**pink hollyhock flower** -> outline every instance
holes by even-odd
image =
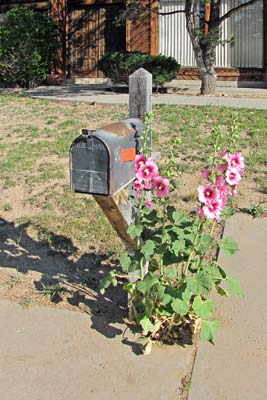
[[[146,162],[143,164],[141,164],[136,174],[137,179],[142,180],[147,180],[154,179],[157,175],[158,177],[158,168],[155,162],[150,158],[148,158]]]
[[[225,185],[225,178],[221,175],[216,177],[215,184],[216,186],[220,186]]]
[[[147,160],[147,159],[144,155],[140,154],[138,154],[137,156],[136,154],[135,161],[135,171],[138,171],[141,165],[145,164]]]
[[[215,200],[217,201],[210,202],[202,207],[204,216],[208,218],[209,219],[214,219],[218,222],[220,222],[220,215],[222,211],[222,202],[219,200]]]
[[[219,157],[224,158],[224,160],[227,155],[228,154],[227,151],[221,151],[219,152],[218,153]]]
[[[222,208],[224,208],[227,203],[228,192],[228,188],[227,185],[223,184],[221,185],[219,185],[218,188],[220,195],[220,199],[222,204]]]
[[[133,187],[136,193],[136,194],[138,197],[141,196],[141,193],[144,188],[144,186],[141,180],[136,179],[134,182]]]
[[[227,163],[222,163],[224,164],[219,164],[216,166],[216,170],[221,173],[224,174],[227,169],[228,165]]]
[[[149,200],[147,200],[143,203],[145,203],[146,207],[151,208],[152,204],[153,203]]]
[[[230,195],[235,196],[238,194],[237,187],[237,185],[235,185],[231,187],[232,191],[231,189]]]
[[[241,180],[241,176],[238,170],[232,168],[228,168],[226,172],[226,182],[230,185],[237,185]]]
[[[232,193],[235,197],[238,193],[236,186],[234,186],[232,192]]]
[[[245,165],[244,162],[244,157],[240,154],[242,153],[235,153],[231,154],[232,153],[228,154],[227,159],[229,168],[234,169],[235,169],[240,173],[241,171],[243,175],[243,173]]]
[[[152,181],[148,180],[144,180],[143,183],[143,185],[144,189],[151,190],[152,188]]]
[[[204,214],[202,206],[201,208],[200,208],[197,210],[198,214],[200,217],[204,217]]]
[[[153,187],[156,188],[156,196],[159,197],[166,197],[169,192],[169,180],[160,176],[158,176],[153,179]]]
[[[218,199],[219,195],[218,191],[210,185],[207,185],[203,186],[199,186],[198,191],[198,197],[199,201],[206,204],[207,202],[214,201]]]
[[[201,173],[202,178],[208,180],[212,172],[211,168],[207,168],[209,169],[201,169],[200,171],[200,175]]]

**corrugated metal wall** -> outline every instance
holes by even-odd
[[[226,20],[222,26],[222,39],[230,39],[233,34],[235,41],[235,46],[231,48],[229,44],[222,45],[218,45],[216,49],[216,67],[242,67],[261,68],[263,65],[263,1],[260,1],[253,5],[243,9]],[[178,13],[170,15],[159,16],[159,52],[162,54],[175,57],[182,66],[194,66],[196,65],[190,38],[186,30],[185,13]],[[161,0],[160,7],[160,12],[168,12],[184,9],[184,0]],[[222,0],[221,14],[224,14],[235,6],[248,0]]]

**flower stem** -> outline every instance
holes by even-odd
[[[140,279],[143,280],[144,278],[144,267],[143,262],[144,258],[142,256],[140,263]]]
[[[186,276],[193,256],[195,252],[195,246],[199,237],[199,234],[201,230],[202,224],[203,226],[203,221],[201,220],[198,225],[197,228],[197,229],[192,246],[192,248],[187,261],[185,268],[183,272],[183,275]]]
[[[216,221],[214,220],[212,224],[211,231],[210,232],[210,236],[213,236],[214,230],[216,225]]]

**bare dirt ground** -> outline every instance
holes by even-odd
[[[127,106],[112,107],[95,105],[42,102],[27,100],[28,104],[18,101],[4,103],[1,107],[0,143],[3,147],[2,160],[11,159],[7,149],[13,149],[17,156],[15,172],[7,176],[15,182],[8,186],[2,178],[0,182],[0,297],[14,301],[24,306],[43,305],[64,309],[74,310],[102,316],[120,321],[127,316],[127,298],[121,287],[109,289],[104,297],[99,292],[99,281],[111,268],[118,266],[118,252],[122,247],[120,241],[109,225],[92,199],[81,195],[73,195],[69,190],[68,145],[62,155],[45,149],[54,143],[55,137],[59,140],[68,132],[66,142],[70,144],[82,127],[96,128],[117,120],[127,118]],[[179,174],[177,189],[171,196],[178,208],[189,210],[195,209],[196,188],[202,182],[199,173],[199,161],[191,161],[191,170]],[[170,138],[164,134],[174,128],[173,135],[183,128],[190,129],[193,124],[198,125],[197,119],[192,122],[191,118],[198,118],[194,108],[188,116],[184,113],[174,119],[173,125],[163,119],[159,114],[155,121],[155,129],[161,135],[155,142],[155,150],[161,150],[164,158]],[[257,205],[266,202],[266,191],[258,190],[258,186],[250,172],[240,186],[239,208],[244,209],[253,203]],[[36,157],[33,152],[31,161],[31,149],[27,150],[27,159],[31,162],[24,165],[19,157],[25,149],[25,140],[32,145],[44,145]],[[197,139],[193,139],[188,145],[187,153],[181,155],[179,161],[182,165],[186,165],[189,155],[198,157],[198,151],[194,146]],[[42,178],[44,169],[47,175],[50,170],[60,172],[51,177]],[[212,123],[204,115],[206,130],[211,130]],[[189,135],[191,131],[185,131],[184,136]],[[249,149],[244,151],[249,155]],[[177,120],[180,124],[177,129]]]

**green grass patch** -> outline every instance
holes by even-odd
[[[79,135],[82,128],[94,129],[102,127],[107,124],[127,118],[128,112],[127,106],[92,106],[80,103],[54,103],[47,100],[36,100],[25,97],[23,93],[14,95],[0,93],[0,182],[2,189],[13,188],[15,193],[18,185],[23,186],[28,194],[23,200],[23,205],[31,207],[32,215],[25,215],[13,223],[27,223],[33,239],[45,241],[53,247],[59,239],[67,245],[72,241],[81,246],[92,245],[107,254],[112,254],[121,248],[120,242],[98,206],[91,196],[74,194],[69,188],[69,176],[66,172],[68,167],[70,146],[75,137]],[[179,137],[181,141],[175,157],[179,173],[178,180],[179,184],[174,196],[189,207],[196,197],[196,187],[191,186],[191,179],[182,183],[182,176],[198,176],[199,169],[205,166],[212,146],[211,135],[214,126],[221,125],[222,132],[226,132],[231,123],[233,109],[213,107],[187,107],[164,105],[155,105],[154,110],[154,127],[156,132],[153,143],[153,150],[161,152],[161,162],[163,166],[173,139]],[[239,130],[241,134],[241,149],[245,156],[247,169],[244,184],[248,179],[249,184],[240,190],[243,194],[250,190],[251,182],[256,186],[256,192],[266,196],[267,190],[266,178],[267,166],[267,111],[239,109]],[[2,212],[16,211],[10,198],[1,203]],[[188,189],[185,193],[183,185],[187,185]],[[258,204],[260,200],[256,199],[253,203]]]

